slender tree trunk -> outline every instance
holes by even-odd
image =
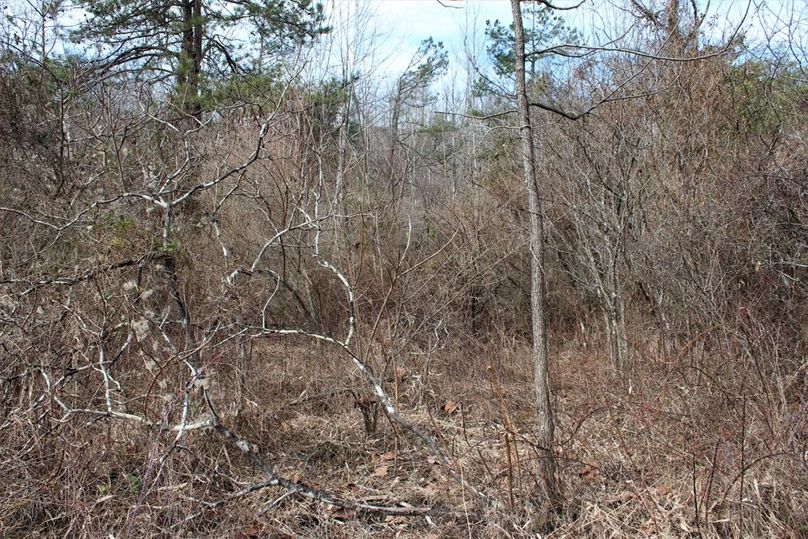
[[[612,364],[615,374],[627,377],[629,373],[628,364],[629,355],[625,327],[625,305],[622,293],[621,279],[615,268],[611,268],[608,274],[604,277],[605,287],[601,288],[601,302],[606,323],[606,328]]]
[[[544,225],[536,172],[536,161],[526,84],[524,31],[519,0],[511,0],[514,23],[516,70],[516,91],[520,128],[523,170],[529,201],[530,223],[531,281],[531,303],[533,350],[534,386],[537,417],[537,446],[542,448],[539,473],[543,481],[540,504],[551,508],[557,500],[556,469],[553,453],[554,433],[554,421],[551,403],[548,370],[548,348],[545,315],[545,290],[543,261],[544,247]]]
[[[398,184],[398,173],[395,162],[396,151],[399,139],[399,127],[400,115],[402,104],[402,91],[399,82],[399,86],[394,100],[392,109],[391,130],[391,138],[388,159],[390,169],[389,178],[389,187],[394,201],[398,200],[397,190]]]
[[[616,300],[611,302],[604,310],[604,316],[609,350],[613,369],[616,375],[620,375],[625,374],[626,370],[627,344],[625,340],[624,319],[621,308],[617,306]]]
[[[339,130],[338,141],[338,156],[333,204],[331,212],[334,216],[335,243],[338,263],[341,263],[350,268],[349,260],[348,221],[344,219],[345,212],[344,195],[346,178],[349,168],[350,128],[354,91],[350,72],[344,71],[343,76],[347,83],[344,102],[341,107],[342,119]]]

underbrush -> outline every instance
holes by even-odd
[[[537,489],[536,462],[538,452],[532,443],[532,395],[528,345],[501,338],[490,345],[410,355],[388,369],[387,388],[409,419],[437,437],[466,486],[451,476],[420,442],[398,429],[361,389],[359,378],[327,348],[299,343],[262,345],[254,350],[242,405],[233,402],[235,371],[229,364],[218,364],[208,386],[228,429],[254,444],[258,453],[278,474],[343,499],[399,507],[429,507],[429,516],[374,514],[306,498],[275,486],[257,487],[264,478],[257,464],[211,429],[191,430],[177,443],[175,433],[116,419],[75,415],[60,419],[51,405],[11,408],[3,420],[0,447],[0,523],[4,537],[42,536],[113,537],[159,536],[260,537],[520,537],[544,533],[546,537],[619,536],[801,537],[808,531],[808,476],[805,472],[806,404],[802,392],[784,387],[780,402],[771,399],[738,359],[697,363],[693,357],[636,359],[631,380],[611,375],[597,351],[570,344],[554,351],[557,458],[563,497],[552,529],[537,529],[529,501]],[[164,414],[177,413],[170,393],[163,396]],[[488,497],[484,501],[465,486],[477,488]],[[75,393],[94,390],[76,386]]]

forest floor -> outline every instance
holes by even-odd
[[[461,477],[499,500],[498,510],[484,505],[447,473],[419,441],[403,435],[380,413],[376,430],[368,435],[358,402],[369,396],[358,379],[352,379],[345,361],[324,348],[276,344],[255,356],[265,368],[250,375],[251,406],[234,421],[232,428],[256,443],[280,473],[347,499],[445,509],[450,514],[430,517],[372,516],[284,495],[280,490],[264,491],[234,502],[227,511],[242,536],[344,536],[437,537],[533,535],[537,531],[527,501],[535,490],[537,450],[532,443],[533,410],[529,347],[512,341],[484,348],[417,356],[387,366],[388,387],[404,414],[433,434],[447,451]],[[754,393],[744,398],[731,391],[732,380],[717,382],[704,366],[682,361],[635,364],[633,380],[618,380],[604,368],[603,358],[576,350],[556,350],[552,375],[556,413],[556,452],[563,500],[556,525],[546,537],[610,536],[659,537],[698,536],[760,536],[800,537],[808,530],[808,475],[800,455],[789,451],[802,433],[781,432],[787,424],[759,409]],[[244,514],[261,514],[245,524]]]
[[[102,531],[111,536],[308,537],[537,537],[632,537],[737,536],[805,537],[808,530],[808,477],[805,466],[805,432],[794,432],[786,413],[806,413],[799,396],[785,387],[786,409],[776,418],[760,405],[766,398],[750,389],[745,397],[731,391],[732,380],[719,381],[704,367],[682,360],[636,362],[630,383],[610,375],[599,354],[580,348],[554,350],[553,380],[561,505],[553,529],[537,530],[528,501],[535,489],[536,449],[532,444],[532,394],[528,346],[513,341],[485,347],[417,355],[388,366],[387,386],[404,415],[439,439],[459,476],[498,501],[485,503],[456,481],[420,441],[399,431],[380,413],[375,431],[368,434],[358,401],[369,395],[347,361],[329,348],[288,341],[256,346],[247,380],[248,402],[237,415],[229,406],[233,368],[220,363],[209,389],[229,430],[250,441],[278,474],[346,499],[369,503],[432,508],[432,516],[369,515],[295,495],[275,486],[247,492],[243,490],[265,479],[261,471],[213,431],[189,432],[157,475],[157,454],[167,446],[149,431],[119,422],[96,422],[96,439],[86,439],[87,424],[63,425],[61,463],[44,458],[40,481],[18,490],[27,494],[4,501],[0,517],[12,537],[31,533],[92,536]],[[28,528],[19,519],[24,512],[30,520]]]

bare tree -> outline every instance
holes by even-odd
[[[524,29],[522,24],[521,1],[511,0],[515,39],[514,43],[517,105],[521,145],[523,176],[527,192],[530,224],[529,237],[531,288],[531,310],[533,346],[533,383],[536,402],[537,428],[536,442],[541,451],[540,468],[543,490],[539,495],[544,499],[539,501],[540,505],[554,504],[557,497],[556,470],[553,454],[554,434],[554,422],[549,383],[549,358],[545,309],[544,254],[545,245],[543,213],[536,167],[535,140],[531,119],[526,82]]]

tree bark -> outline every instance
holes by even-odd
[[[556,469],[553,453],[554,433],[554,421],[551,400],[548,371],[548,348],[545,314],[544,252],[544,228],[542,208],[536,171],[536,160],[526,83],[525,60],[525,38],[519,0],[511,0],[514,24],[516,69],[516,92],[520,130],[523,171],[528,197],[530,217],[529,240],[531,259],[531,312],[532,320],[534,387],[536,402],[537,428],[537,444],[542,453],[539,463],[543,492],[539,493],[539,503],[546,508],[552,507],[557,500]]]
[[[401,82],[399,82],[392,108],[391,131],[391,135],[390,146],[388,155],[389,171],[389,187],[394,201],[398,200],[397,190],[399,181],[397,176],[398,172],[395,165],[395,159],[397,146],[399,142],[399,128],[400,114],[403,100],[402,93]]]
[[[200,92],[200,81],[202,68],[203,52],[202,39],[204,28],[204,23],[202,17],[202,0],[186,0],[183,4],[183,36],[181,57],[178,80],[181,90],[185,93],[184,97],[185,109],[188,114],[198,118],[201,113]]]

